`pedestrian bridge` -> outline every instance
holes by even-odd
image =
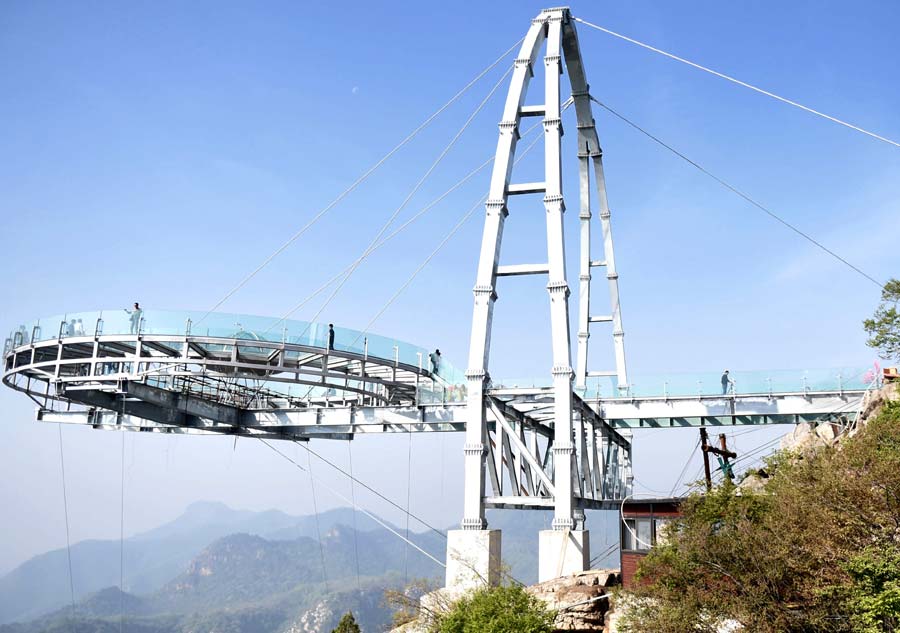
[[[83,424],[94,428],[166,433],[217,434],[302,441],[314,439],[350,439],[371,433],[464,432],[471,411],[465,375],[445,359],[433,368],[428,349],[394,339],[339,327],[330,346],[327,324],[230,314],[144,310],[137,318],[122,309],[59,315],[21,324],[4,341],[3,383],[28,395],[36,404],[38,421]],[[631,492],[631,429],[823,422],[852,423],[873,372],[848,367],[836,369],[758,372],[734,371],[724,395],[719,374],[633,375],[624,396],[608,376],[592,378],[585,389],[572,391],[575,443],[573,457],[580,471],[576,502],[582,508],[608,507]],[[488,379],[485,394],[486,465],[494,492],[483,500],[490,507],[553,507],[554,483],[555,391],[550,382],[530,379]]]

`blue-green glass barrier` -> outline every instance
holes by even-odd
[[[55,339],[61,336],[92,336],[96,333],[108,334],[186,335],[282,342],[327,348],[329,337],[328,324],[293,320],[279,320],[272,317],[187,311],[135,310],[129,308],[60,314],[19,325],[9,335],[4,349]],[[334,326],[334,349],[431,370],[430,350],[388,337]],[[464,383],[464,373],[442,358],[438,365],[439,382]]]

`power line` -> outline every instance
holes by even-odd
[[[244,286],[273,260],[304,234],[311,227],[366,180],[389,159],[427,127],[442,113],[454,103],[476,83],[502,61],[523,41],[520,39],[460,90],[449,100],[431,115],[363,174],[331,202],[322,209],[309,221],[278,248],[274,251],[246,276],[198,320],[197,325],[201,322]]]
[[[594,102],[627,124],[691,165],[732,192],[751,204],[832,257],[879,287],[883,289],[883,284],[818,241],[792,224],[782,218],[765,206],[750,196],[708,170],[684,154],[605,104],[595,98],[591,97]]]
[[[700,440],[698,440],[693,449],[693,450],[684,465],[669,494],[669,497],[673,497],[676,490],[679,486],[690,464],[700,445]]]
[[[573,18],[578,22],[590,27],[664,56],[708,73],[759,93],[817,116],[864,134],[894,146],[900,147],[900,143],[860,127],[776,94],[712,69],[660,49],[579,18]]]
[[[301,336],[307,331],[338,293],[353,274],[360,264],[368,255],[400,213],[407,205],[443,160],[475,118],[488,102],[514,68],[510,67],[493,86],[487,95],[478,105],[446,146],[428,168],[402,202],[389,218],[366,248],[361,257],[357,260],[311,319]]]

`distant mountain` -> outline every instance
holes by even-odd
[[[260,512],[234,510],[220,503],[201,502],[190,505],[181,516],[170,522],[147,532],[126,539],[124,548],[127,591],[138,594],[151,593],[185,570],[192,558],[218,538],[235,533],[246,533],[281,540],[316,536],[315,517],[294,517],[275,510]],[[0,624],[20,620],[27,620],[70,603],[70,595],[66,549],[59,549],[32,558],[0,578]],[[78,598],[119,583],[120,542],[90,540],[77,543],[71,547],[74,588]],[[339,524],[353,525],[353,509],[342,508],[321,513],[318,518],[319,529],[326,531]],[[375,522],[360,513],[356,518],[359,530],[381,528]]]
[[[405,568],[410,578],[439,576],[441,567],[423,556],[405,555],[404,543],[384,529],[356,533],[347,526],[337,525],[323,535],[321,549],[318,541],[305,536],[295,540],[270,540],[247,534],[236,534],[219,539],[190,562],[187,569],[155,592],[142,596],[121,593],[117,588],[107,588],[84,599],[73,612],[69,607],[27,623],[0,626],[0,633],[34,633],[65,628],[69,623],[82,633],[105,631],[124,617],[129,631],[203,633],[226,630],[238,633],[262,633],[272,631],[327,633],[347,610],[353,610],[368,630],[381,630],[392,616],[382,597],[386,588],[403,586],[406,578],[398,570]],[[440,552],[442,545],[438,535],[416,535],[421,547]],[[323,556],[327,580],[323,580]],[[359,557],[359,575],[357,579],[357,550]]]
[[[346,507],[323,513],[318,516],[321,544],[317,538],[316,517],[292,517],[277,511],[259,512],[234,511],[221,504],[193,504],[177,520],[126,541],[126,594],[118,590],[118,542],[83,541],[72,548],[76,590],[82,597],[73,613],[68,600],[68,574],[64,550],[36,557],[0,580],[0,604],[7,622],[13,619],[32,621],[0,626],[0,633],[31,633],[74,630],[83,633],[118,631],[123,612],[129,632],[227,633],[328,633],[343,613],[352,609],[365,631],[383,630],[391,615],[383,600],[384,589],[403,587],[409,579],[429,578],[439,585],[444,569],[371,519]],[[537,531],[549,528],[553,515],[548,512],[490,511],[488,517],[490,527],[503,530],[502,553],[513,577],[528,584],[537,581]],[[431,531],[409,535],[414,542],[441,561],[445,556],[446,541],[439,535]],[[598,548],[604,539],[594,538],[596,556]]]

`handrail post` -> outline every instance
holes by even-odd
[[[417,351],[418,361],[418,372],[416,373],[415,384],[416,395],[415,396],[415,403],[418,407],[420,403],[420,392],[419,394],[420,377],[422,369],[422,353]]]

